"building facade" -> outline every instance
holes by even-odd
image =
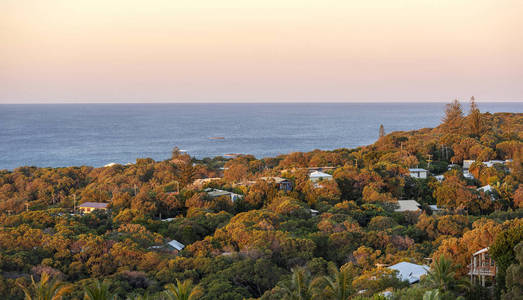
[[[472,255],[471,262],[469,266],[469,273],[472,284],[480,284],[483,286],[485,286],[487,282],[494,282],[495,277],[497,272],[497,268],[494,260],[490,257],[488,252],[489,248],[487,247],[476,252]]]

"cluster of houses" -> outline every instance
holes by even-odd
[[[471,258],[471,262],[469,266],[469,274],[472,282],[485,286],[487,282],[493,282],[497,269],[495,262],[488,254],[489,248],[484,248],[474,253]],[[429,266],[416,264],[408,262],[402,262],[389,266],[384,266],[391,270],[397,271],[397,277],[412,284],[419,282],[422,277],[427,274],[429,270]],[[421,212],[422,207],[421,204],[414,200],[398,200],[397,204],[394,211],[400,213],[412,213]],[[333,180],[333,176],[324,172],[322,168],[309,168],[309,179],[317,189],[323,182]],[[229,191],[213,188],[207,188],[203,190],[210,198],[228,197],[232,203],[244,197],[242,195]],[[268,182],[274,183],[280,191],[291,191],[293,188],[293,182],[283,177],[271,176],[273,177],[262,177],[259,179]],[[176,240],[172,240],[163,245],[157,245],[149,248],[158,251],[171,251],[178,252],[184,249],[185,245]],[[86,202],[78,206],[78,210],[83,213],[90,213],[96,210],[108,210],[108,203]],[[429,171],[421,168],[410,168],[409,175],[414,178],[421,179],[427,179],[430,175]],[[221,180],[221,178],[206,178],[195,180],[192,185],[196,188],[200,188],[211,182]],[[476,161],[472,160],[464,160],[462,169],[464,177],[469,178],[474,178],[469,172],[470,166]],[[506,165],[510,161],[492,160],[487,162],[483,162],[488,168],[498,164]],[[492,191],[491,185],[481,186],[478,190],[486,193]],[[430,208],[434,214],[442,210],[436,205],[430,205]],[[315,216],[319,214],[318,210],[310,209],[311,215]],[[440,181],[444,180],[444,175],[436,175],[435,178]],[[241,184],[244,185],[251,185],[255,181],[250,181]],[[173,220],[173,218],[170,218],[161,220],[168,222]],[[449,165],[450,170],[457,165]]]
[[[471,284],[478,284],[484,287],[488,285],[492,285],[495,281],[495,277],[497,272],[497,267],[495,262],[489,255],[489,247],[481,249],[472,254],[471,258],[471,262],[468,266],[469,270],[468,274],[470,277]],[[417,283],[425,276],[429,273],[430,269],[429,265],[422,265],[409,262],[400,262],[391,266],[387,266],[382,264],[377,264],[378,267],[386,267],[390,270],[396,271],[396,275],[400,280],[405,281],[412,285]],[[384,292],[383,295],[390,296],[392,292]]]

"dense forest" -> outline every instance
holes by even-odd
[[[376,128],[377,141],[373,145],[352,149],[290,153],[276,157],[259,159],[249,155],[196,159],[174,148],[172,157],[162,162],[142,157],[133,164],[95,168],[86,166],[58,168],[19,167],[13,170],[0,170],[0,299],[370,299],[523,299],[523,114],[519,113],[481,113],[472,98],[466,109],[457,101],[447,104],[441,126],[412,131],[386,133],[384,127]],[[496,264],[496,276],[484,286],[470,279],[468,266],[474,252],[487,247]],[[418,282],[410,284],[389,267],[400,262],[431,266]],[[107,208],[81,214],[80,207],[87,202],[108,203]],[[415,200],[420,206],[416,211],[398,211],[398,200]],[[409,175],[409,168],[425,169],[430,173],[425,179]],[[316,181],[310,180],[312,171],[319,171],[332,176]],[[168,246],[173,239],[184,245],[183,249]],[[290,183],[291,188],[280,188],[279,179]],[[218,190],[224,195],[215,196],[209,192]],[[465,173],[464,160],[470,163]]]

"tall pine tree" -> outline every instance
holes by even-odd
[[[481,136],[481,135],[483,131],[483,117],[480,111],[475,102],[475,99],[473,95],[470,100],[470,106],[468,118],[468,128],[470,132],[471,135],[477,137]]]
[[[446,106],[445,116],[442,121],[443,121],[442,127],[446,133],[460,133],[462,129],[463,121],[463,114],[462,107],[458,100],[456,99]]]

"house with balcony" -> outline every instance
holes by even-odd
[[[469,266],[469,272],[471,283],[476,284],[480,284],[484,287],[486,284],[486,282],[494,282],[495,277],[497,272],[497,268],[495,262],[489,255],[489,247],[477,251],[472,255],[471,259],[471,263]]]

